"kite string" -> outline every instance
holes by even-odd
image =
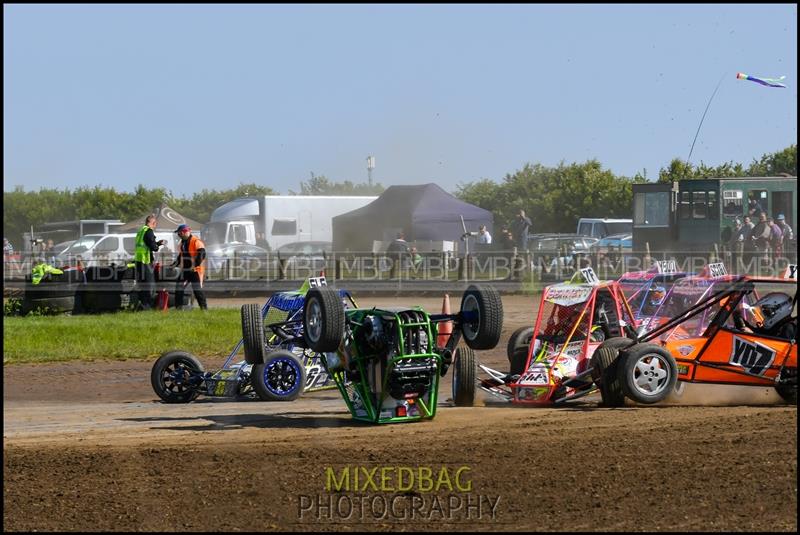
[[[705,117],[712,101],[718,90],[725,76],[724,72],[717,85],[708,102],[699,124],[692,144],[690,150],[689,155],[687,158],[687,169],[690,165],[690,161],[693,150]]]

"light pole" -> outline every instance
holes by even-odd
[[[368,183],[371,188],[372,184],[372,170],[374,169],[375,165],[375,160],[374,156],[368,156],[366,160],[367,160],[368,182]]]

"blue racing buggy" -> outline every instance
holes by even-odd
[[[324,277],[309,278],[298,291],[275,292],[264,305],[246,304],[241,307],[242,338],[236,345],[221,368],[214,372],[207,372],[197,357],[186,351],[168,351],[157,360],[151,371],[151,384],[158,396],[167,403],[189,403],[202,394],[207,396],[231,398],[256,396],[264,401],[292,401],[304,392],[335,388],[335,384],[323,365],[320,353],[311,350],[304,341],[302,317],[306,294],[310,288],[327,285]],[[337,294],[345,308],[357,306],[347,290],[338,290]],[[244,352],[244,360],[233,361],[242,348]]]

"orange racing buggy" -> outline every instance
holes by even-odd
[[[753,386],[772,386],[787,403],[797,404],[797,295],[796,266],[790,266],[784,279],[729,275],[724,284],[715,284],[715,291],[657,328],[634,340],[622,338],[609,339],[598,348],[592,357],[592,365],[605,405],[620,406],[626,398],[649,405],[661,401],[674,389],[676,381]],[[679,328],[693,323],[702,326],[701,330]],[[710,322],[697,322],[697,317],[710,317]]]

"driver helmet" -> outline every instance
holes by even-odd
[[[790,316],[793,307],[791,298],[787,294],[780,292],[774,292],[768,294],[756,302],[755,306],[759,307],[763,317],[763,322],[762,327],[767,330],[771,329]]]
[[[661,305],[664,300],[666,296],[666,289],[662,286],[658,285],[650,288],[648,296],[649,301],[651,306],[657,306]]]

